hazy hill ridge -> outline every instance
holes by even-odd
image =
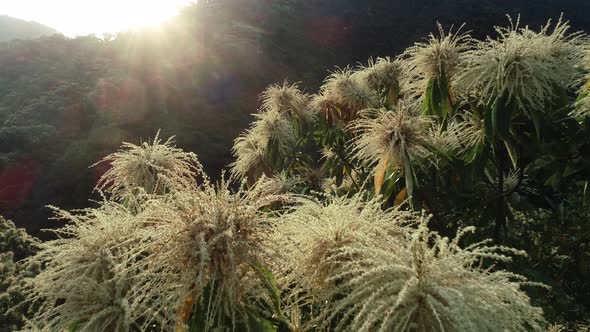
[[[15,39],[32,39],[44,36],[48,36],[59,33],[59,31],[45,25],[32,21],[27,21],[5,15],[0,15],[0,42]]]

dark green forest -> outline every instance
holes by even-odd
[[[268,252],[239,266],[242,257],[218,260],[245,275],[259,277],[264,285],[245,286],[214,284],[217,277],[189,284],[180,311],[171,296],[179,289],[161,286],[182,269],[157,261],[153,270],[137,261],[151,262],[150,246],[135,248],[120,264],[144,277],[151,272],[162,293],[152,293],[150,281],[131,291],[142,300],[128,305],[141,312],[130,325],[92,325],[92,319],[67,321],[72,332],[82,323],[90,330],[146,330],[146,326],[170,330],[182,322],[191,331],[209,330],[217,325],[259,331],[356,330],[412,331],[411,325],[398,325],[377,299],[373,314],[354,304],[358,299],[371,303],[375,298],[365,297],[362,276],[352,272],[391,258],[387,252],[413,256],[412,268],[436,257],[432,278],[455,278],[498,285],[498,299],[465,305],[485,308],[480,312],[457,309],[445,302],[451,292],[431,295],[442,307],[432,308],[435,318],[420,326],[424,331],[494,331],[494,326],[514,330],[572,331],[590,327],[590,118],[588,112],[590,56],[590,2],[571,0],[417,0],[413,1],[271,0],[209,0],[190,5],[161,27],[71,38],[59,34],[0,42],[0,195],[1,235],[9,239],[7,247],[20,247],[5,262],[18,261],[39,251],[39,242],[17,228],[44,241],[56,236],[41,229],[58,227],[54,219],[69,220],[61,235],[83,238],[84,232],[74,226],[89,220],[100,225],[107,214],[148,223],[182,213],[208,215],[210,206],[228,201],[228,212],[240,216],[254,212],[238,209],[239,203],[264,208],[250,216],[277,225],[277,233],[291,234],[301,220],[346,216],[362,210],[377,223],[352,240],[337,233],[334,240],[319,239],[314,245],[295,239],[272,239],[273,246],[285,247],[284,261],[310,261],[310,270],[293,277],[299,266],[267,259]],[[558,77],[541,77],[542,88],[526,69],[501,91],[484,79],[489,67],[462,59],[488,56],[484,48],[510,39],[501,33],[519,38],[567,44],[541,54],[554,60],[542,70],[572,73]],[[162,149],[178,160],[170,179],[124,193],[117,186],[119,166],[127,156],[119,150],[123,141],[141,145],[123,147],[140,154],[151,149]],[[422,71],[421,49],[446,43],[457,46],[457,63],[439,63],[433,71]],[[43,265],[25,259],[20,267],[4,262],[0,267],[21,279],[30,274],[57,281],[51,269],[41,273]],[[374,237],[387,238],[399,233],[409,241],[404,248],[382,243],[361,263],[352,262]],[[339,247],[333,256],[299,257],[291,247],[310,249]],[[127,229],[104,235],[107,239],[139,236],[141,245],[158,236]],[[220,307],[199,312],[211,294],[220,294]],[[49,308],[46,316],[34,316],[53,327],[62,326]],[[488,308],[506,320],[500,326],[483,318]],[[394,134],[402,138],[385,151],[373,149],[379,142],[391,140]],[[293,192],[320,203],[293,201],[283,191]],[[249,290],[264,293],[270,289],[270,298],[252,300]],[[422,323],[430,313],[419,312],[406,316]],[[273,195],[263,198],[269,177],[274,180]],[[23,324],[22,317],[2,315],[14,326]],[[495,295],[476,287],[472,292],[483,299]],[[174,135],[177,148],[197,154],[183,154],[165,140]],[[40,251],[45,263],[60,252]],[[173,234],[175,225],[162,225],[161,234]],[[512,289],[521,275],[526,292]],[[391,307],[409,309],[401,296]],[[64,212],[90,207],[81,217]],[[522,82],[528,82],[536,97],[529,98]],[[464,262],[482,269],[463,273]],[[328,280],[337,286],[315,294]],[[228,267],[213,264],[209,271],[227,271]],[[357,226],[343,217],[342,229]],[[182,210],[191,204],[199,205],[199,212]],[[436,314],[441,311],[456,318],[447,321]],[[445,277],[447,263],[457,275]],[[561,15],[572,27],[562,30]],[[181,245],[165,253],[174,258]],[[248,244],[230,250],[254,250]],[[239,304],[223,307],[234,296]],[[192,183],[200,183],[198,193],[192,193]],[[342,265],[324,266],[313,259]],[[469,245],[490,238],[482,247]],[[377,138],[380,128],[391,135]],[[404,224],[399,229],[381,221]],[[524,54],[545,65],[537,55]],[[307,226],[312,239],[316,225]],[[40,290],[35,300],[49,296]],[[380,123],[392,123],[392,128],[379,127]],[[38,310],[36,301],[25,308]],[[0,282],[0,292],[10,288]],[[96,229],[110,229],[106,222]],[[286,211],[283,219],[271,219]],[[0,310],[8,303],[0,298]],[[118,271],[108,281],[118,280]]]

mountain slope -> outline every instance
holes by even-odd
[[[15,39],[32,39],[40,37],[44,35],[48,36],[59,33],[58,31],[52,28],[36,22],[23,20],[4,15],[0,15],[0,42]]]

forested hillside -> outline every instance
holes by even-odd
[[[521,13],[527,23],[541,25],[549,16],[557,19],[562,10],[577,30],[590,27],[588,4],[578,1],[430,1],[311,1],[217,0],[191,6],[161,29],[132,31],[102,38],[90,36],[71,39],[58,35],[32,40],[18,40],[0,44],[0,185],[0,207],[2,214],[34,232],[48,225],[46,204],[53,204],[68,208],[84,206],[102,169],[87,167],[114,150],[123,141],[149,137],[160,127],[164,135],[176,134],[179,145],[198,154],[207,169],[217,171],[230,162],[232,141],[248,124],[259,105],[258,94],[269,83],[287,79],[291,82],[302,81],[311,89],[317,88],[328,70],[378,56],[394,55],[435,29],[437,20],[447,27],[467,23],[465,30],[473,30],[476,37],[491,33],[493,25],[507,23],[505,15]]]
[[[34,39],[43,36],[49,36],[60,33],[57,30],[39,23],[30,21],[26,21],[8,16],[4,15],[0,15],[0,42],[7,41],[14,39]]]

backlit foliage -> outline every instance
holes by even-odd
[[[486,104],[501,103],[500,108],[512,102],[521,110],[526,111],[530,109],[542,112],[557,94],[555,88],[567,88],[578,83],[578,74],[584,52],[585,36],[579,33],[568,34],[570,28],[569,23],[560,19],[553,27],[550,21],[537,32],[527,27],[520,27],[520,17],[515,23],[510,20],[511,24],[508,28],[496,27],[497,38],[490,37],[477,43],[476,48],[467,52],[465,64],[466,68],[461,73],[459,80],[464,91],[474,91],[477,96],[481,98],[481,102]]]
[[[404,68],[406,64],[402,61],[398,59],[394,59],[387,57],[382,58],[380,57],[375,60],[370,59],[367,65],[360,67],[359,74],[372,90],[385,97],[385,100],[390,104],[395,104],[399,98],[403,96],[407,91],[407,69]]]
[[[133,278],[125,263],[131,259],[130,248],[137,244],[135,234],[139,224],[136,217],[124,207],[116,204],[106,203],[100,208],[81,211],[75,214],[55,209],[56,219],[68,222],[56,231],[57,239],[42,243],[41,250],[29,260],[44,267],[39,274],[27,281],[26,291],[30,302],[39,306],[37,311],[27,324],[26,330],[62,331],[73,327],[77,330],[100,331],[127,331],[136,325],[130,304],[129,292]]]
[[[256,136],[256,132],[249,131],[236,139],[232,151],[235,158],[231,165],[232,176],[247,179],[256,179],[265,174],[269,174],[271,171],[269,164],[270,164],[266,159],[266,145],[259,141],[259,137]]]
[[[39,273],[40,265],[36,262],[25,261],[26,258],[34,254],[39,250],[40,240],[33,237],[26,233],[24,229],[17,228],[13,222],[0,217],[0,321],[6,330],[17,330],[27,318],[34,314],[35,307],[22,302],[26,294],[26,280]]]
[[[503,330],[518,331],[541,330],[543,326],[542,310],[531,306],[528,296],[520,287],[526,284],[526,279],[512,273],[482,266],[484,260],[510,262],[509,254],[524,254],[518,251],[504,247],[490,246],[487,241],[460,248],[459,243],[463,234],[475,231],[471,228],[462,229],[452,241],[428,230],[425,221],[404,241],[390,235],[359,241],[353,241],[343,244],[338,253],[327,260],[341,262],[341,267],[333,270],[329,280],[338,283],[333,295],[334,300],[327,305],[323,319],[324,324],[338,318],[338,323],[333,326],[334,330],[357,331],[494,331]]]
[[[285,152],[287,148],[294,144],[296,137],[295,130],[288,118],[288,114],[282,113],[276,110],[270,110],[254,115],[256,119],[249,130],[241,136],[237,138],[232,151],[236,160],[230,165],[233,177],[246,178],[252,183],[265,173],[269,177],[272,171],[269,167],[272,154],[280,154]]]
[[[471,39],[469,33],[462,33],[463,25],[456,31],[451,30],[446,34],[441,24],[438,24],[439,35],[430,34],[427,42],[423,42],[417,43],[406,51],[404,55],[408,58],[408,66],[410,66],[410,71],[415,75],[414,84],[415,93],[419,95],[423,94],[426,90],[430,81],[435,79],[449,84],[453,82],[459,72],[459,67],[463,59],[464,54],[470,47]],[[441,82],[436,84],[446,84]]]
[[[585,76],[586,82],[582,87],[579,92],[580,96],[576,102],[574,110],[571,113],[572,116],[578,118],[582,118],[590,115],[590,47],[586,52],[584,64],[585,64],[584,68],[587,73],[586,78]]]
[[[380,201],[376,199],[366,201],[360,194],[350,198],[340,198],[326,195],[327,202],[306,198],[301,198],[292,210],[273,221],[273,231],[267,246],[268,255],[280,286],[289,292],[286,302],[292,306],[305,306],[313,303],[318,304],[326,299],[326,294],[331,294],[338,283],[338,280],[331,280],[331,275],[350,259],[340,255],[339,259],[333,258],[348,244],[366,240],[371,237],[377,238],[384,237],[401,240],[409,230],[405,228],[418,220],[412,213],[399,210],[382,210]]]
[[[462,121],[455,125],[455,127],[450,128],[450,134],[455,136],[461,146],[462,152],[464,153],[472,149],[482,145],[485,141],[486,135],[484,122],[480,115],[473,112],[465,112],[460,117]]]
[[[369,109],[362,112],[360,118],[352,123],[350,127],[357,134],[353,142],[354,146],[353,150],[355,159],[360,161],[367,162],[371,165],[375,165],[374,178],[375,194],[379,193],[388,170],[393,170],[404,175],[408,192],[408,196],[412,197],[415,180],[416,165],[423,165],[430,157],[429,148],[432,144],[429,134],[430,119],[416,114],[416,106],[412,102],[400,101],[393,111],[381,109],[377,110]]]
[[[382,208],[408,205],[411,210],[423,210],[434,215],[431,225],[443,235],[476,224],[478,230],[469,242],[491,237],[498,243],[522,244],[508,232],[519,227],[514,223],[515,209],[527,210],[544,200],[556,210],[560,184],[574,181],[587,192],[587,164],[583,156],[588,146],[584,117],[587,86],[582,88],[577,103],[571,98],[583,83],[581,79],[587,72],[583,60],[589,46],[585,33],[569,33],[569,23],[560,18],[555,25],[549,22],[537,31],[512,20],[507,28],[496,27],[496,36],[480,41],[473,39],[462,27],[446,31],[439,25],[439,35],[431,34],[427,41],[415,44],[398,57],[378,58],[356,68],[346,67],[331,73],[309,103],[319,119],[312,127],[296,132],[296,142],[280,162],[267,159],[266,174],[281,173],[301,179],[303,184],[294,188],[304,195],[311,195],[324,202],[332,202],[318,190],[346,199],[361,191],[382,198]],[[301,227],[289,219],[301,213],[296,205],[290,212],[277,220],[276,239],[281,239],[281,228],[290,236],[278,248],[289,248],[288,241],[295,241],[300,250],[286,250],[289,255],[299,254],[297,259],[281,258],[277,274],[291,296],[283,300],[289,320],[301,328],[321,322],[328,328],[359,330],[389,329],[460,330],[494,330],[493,320],[486,318],[496,309],[507,316],[504,328],[510,330],[544,329],[541,310],[530,305],[529,299],[520,288],[525,279],[499,269],[488,269],[494,258],[509,266],[508,254],[522,252],[483,243],[463,250],[458,240],[445,247],[449,241],[424,225],[410,236],[385,249],[368,240],[359,242],[358,259],[365,251],[382,254],[399,250],[395,257],[411,265],[412,255],[430,255],[433,269],[443,270],[438,261],[454,261],[459,276],[472,279],[451,285],[464,303],[459,305],[465,313],[455,312],[450,299],[433,296],[432,307],[412,310],[413,304],[382,302],[376,306],[379,290],[364,304],[356,304],[364,295],[361,280],[338,295],[332,294],[335,300],[350,292],[359,296],[341,305],[329,306],[327,316],[321,315],[331,284],[345,287],[346,268],[330,280],[329,274],[340,269],[339,263],[330,266],[332,247],[342,248],[356,243],[354,232],[366,226],[348,224],[343,212],[327,228],[311,222],[322,215],[317,212],[298,217]],[[318,238],[319,256],[305,242],[306,238]],[[497,296],[488,306],[474,305],[491,296]],[[383,263],[385,256],[375,256],[372,264]],[[553,237],[550,231],[535,229],[546,237]],[[400,301],[415,300],[404,293]],[[551,137],[559,136],[560,143],[551,142]],[[569,144],[569,149],[558,148],[558,144]],[[425,291],[420,288],[410,290],[416,294]],[[488,291],[481,285],[494,284]],[[313,259],[318,263],[310,269]]]
[[[140,145],[125,142],[119,151],[109,155],[98,163],[110,163],[110,168],[100,179],[97,188],[111,194],[115,200],[124,201],[134,197],[140,191],[149,194],[164,194],[171,191],[186,190],[196,185],[196,176],[203,169],[194,153],[187,153],[174,146],[174,137],[162,142],[157,133],[152,143],[146,141]]]
[[[414,161],[423,158],[427,153],[424,147],[427,141],[428,119],[417,115],[413,112],[411,104],[400,102],[396,110],[392,111],[380,110],[367,110],[361,113],[361,118],[353,123],[350,127],[359,134],[355,140],[355,157],[360,160],[368,160],[374,163],[383,163],[392,164],[399,169],[403,169],[403,160],[406,159]]]
[[[276,110],[268,111],[255,115],[256,119],[250,132],[263,144],[277,143],[279,146],[284,147],[288,146],[294,143],[295,139],[295,133],[293,128],[287,117]]]
[[[581,93],[586,94],[576,103],[576,107],[574,111],[570,114],[574,117],[581,118],[586,117],[590,115],[590,95],[588,95],[588,88]]]
[[[271,178],[263,177],[247,190],[243,185],[235,192],[224,178],[216,186],[203,173],[192,173],[202,181],[193,187],[144,196],[137,211],[112,201],[102,201],[100,207],[71,213],[55,208],[56,218],[68,222],[56,232],[58,239],[43,243],[40,252],[29,259],[45,268],[26,283],[28,301],[40,309],[27,324],[27,329],[117,331],[155,327],[167,330],[215,330],[219,328],[252,329],[267,317],[293,331],[310,328],[318,324],[338,330],[371,330],[379,325],[387,331],[396,326],[400,331],[416,326],[426,329],[489,329],[492,310],[501,313],[506,328],[540,327],[541,311],[529,305],[528,299],[513,280],[525,281],[513,273],[482,269],[480,259],[510,260],[502,252],[517,253],[505,247],[488,247],[480,243],[463,249],[458,245],[460,234],[452,243],[429,231],[419,214],[399,208],[383,209],[381,197],[367,198],[363,192],[350,197],[324,196],[295,198],[287,193],[298,181],[279,174]],[[182,183],[185,177],[171,177]],[[493,299],[488,306],[483,299]],[[284,209],[272,210],[283,205]]]
[[[286,200],[287,196],[269,194],[265,184],[257,186],[248,191],[243,190],[233,193],[223,179],[219,186],[205,182],[199,190],[173,193],[169,197],[157,198],[147,203],[145,219],[146,227],[142,228],[140,235],[142,245],[135,250],[144,257],[140,260],[127,262],[141,272],[135,275],[136,281],[132,290],[134,306],[143,307],[148,304],[146,324],[154,323],[167,329],[186,323],[194,305],[197,314],[204,317],[204,330],[214,330],[228,322],[235,327],[248,321],[248,308],[263,297],[263,285],[258,270],[262,267],[261,246],[269,225],[263,208],[276,202]],[[187,300],[190,308],[178,314]]]
[[[262,110],[266,112],[273,112],[284,113],[305,123],[310,123],[314,121],[314,114],[309,107],[309,97],[300,91],[297,84],[289,85],[286,81],[281,85],[275,84],[267,88],[261,95],[262,101]]]
[[[345,68],[340,70],[334,71],[331,75],[327,77],[321,89],[321,94],[324,98],[333,102],[333,110],[327,108],[323,111],[331,111],[335,113],[330,115],[334,118],[340,119],[344,121],[349,121],[355,119],[360,111],[363,109],[377,106],[377,93],[369,87],[367,83],[359,73],[354,71],[350,68]]]
[[[585,107],[588,96],[581,77],[588,72],[582,61],[589,44],[584,33],[569,33],[569,24],[561,19],[553,26],[549,23],[538,31],[511,22],[509,28],[496,28],[497,37],[478,42],[460,29],[430,36],[426,42],[415,44],[398,57],[382,57],[355,68],[349,67],[331,72],[315,94],[305,94],[298,84],[278,83],[261,92],[261,104],[249,128],[234,141],[230,178],[213,182],[205,173],[195,155],[174,147],[172,139],[136,145],[128,143],[102,161],[112,165],[97,184],[97,191],[106,193],[91,209],[69,212],[54,208],[56,218],[66,222],[53,239],[42,244],[39,252],[23,261],[43,269],[21,280],[29,308],[37,308],[24,330],[79,331],[175,330],[180,331],[533,331],[547,329],[543,311],[551,322],[563,322],[568,314],[579,320],[586,314],[584,304],[564,311],[555,301],[587,301],[587,213],[590,170],[587,155],[590,145]],[[16,276],[16,264],[2,264],[2,270]],[[549,280],[556,291],[527,280]],[[14,263],[11,254],[0,253],[2,261]],[[525,286],[536,286],[527,294]]]
[[[13,222],[2,217],[0,217],[0,253],[12,252],[16,260],[20,260],[34,253],[38,248],[39,240],[27,234],[25,230],[21,228],[17,228]]]

